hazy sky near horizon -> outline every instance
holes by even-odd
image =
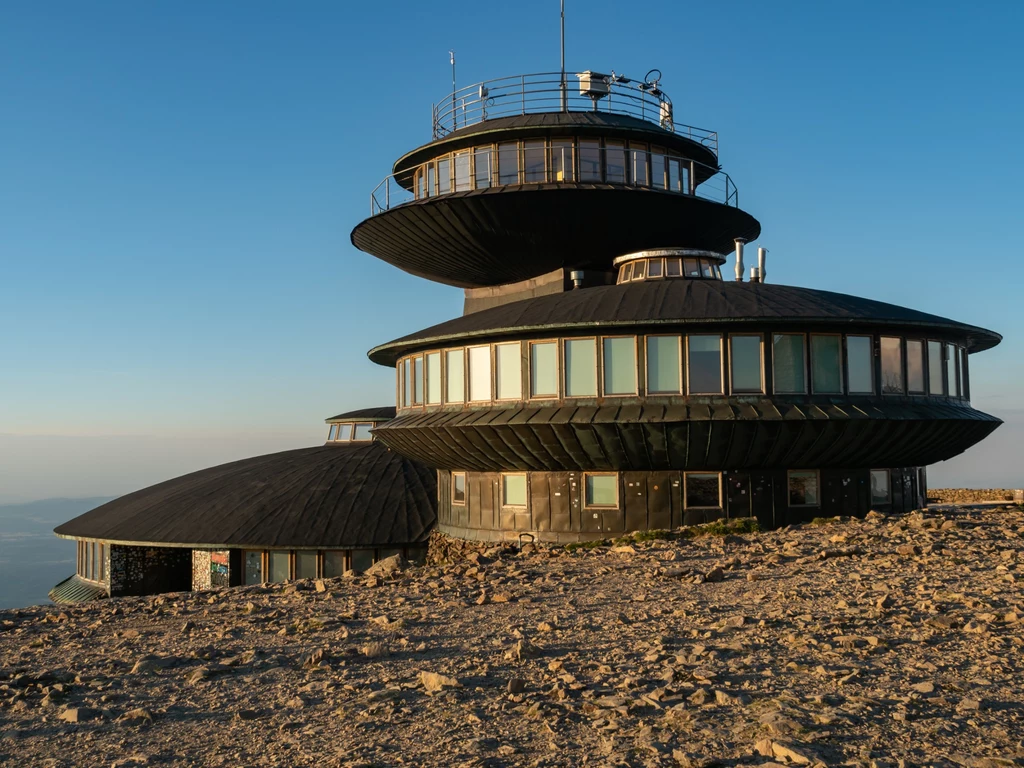
[[[366,349],[461,313],[461,291],[409,276],[352,248],[348,233],[369,211],[369,194],[400,154],[430,139],[430,105],[450,91],[449,47],[457,51],[459,85],[505,75],[558,69],[558,1],[524,0],[509,8],[475,2],[389,3],[7,2],[0,6],[0,502],[59,496],[116,495],[211,463],[320,442],[326,417],[349,408],[393,403],[393,372],[368,362]],[[762,222],[769,281],[834,290],[901,304],[996,330],[1005,336],[1000,347],[972,358],[972,402],[1008,422],[988,441],[932,470],[932,485],[1024,485],[1024,346],[1020,308],[1024,271],[1018,245],[1024,163],[1020,3],[647,3],[634,9],[612,2],[567,0],[567,68],[622,72],[636,79],[659,67],[678,120],[719,131],[722,164],[739,186],[742,205]]]

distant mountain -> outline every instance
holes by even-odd
[[[74,542],[58,538],[53,533],[54,527],[110,500],[109,496],[77,499],[57,498],[25,503],[0,505],[0,609],[48,603],[47,593],[56,584],[74,573],[76,552]]]

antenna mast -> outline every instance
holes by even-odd
[[[454,49],[449,50],[452,73],[452,108],[453,130],[458,128],[457,123],[456,87],[456,70],[455,53]]]
[[[561,0],[561,13],[560,17],[561,23],[561,77],[560,82],[561,112],[567,112],[567,89],[565,67],[565,14],[564,9],[565,1]]]

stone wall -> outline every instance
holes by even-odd
[[[929,488],[927,493],[929,500],[938,499],[937,503],[952,504],[967,504],[983,502],[1012,502],[1014,498],[1014,489],[949,489]]]
[[[212,588],[211,579],[211,551],[207,550],[193,550],[192,559],[192,587],[193,591],[207,590]]]
[[[192,583],[192,553],[191,549],[168,547],[145,547],[110,545],[109,582],[111,596],[143,595],[190,590]]]

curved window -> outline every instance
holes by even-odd
[[[376,425],[376,422],[360,422],[356,423],[342,423],[331,425],[328,441],[335,442],[368,441],[373,439],[371,431]]]
[[[558,397],[558,364],[557,341],[549,342],[531,342],[530,347],[530,396],[534,398],[541,398]]]
[[[584,397],[597,395],[597,378],[596,339],[566,339],[564,348],[565,393],[567,397]]]
[[[812,392],[816,394],[842,394],[841,349],[842,338],[838,335],[822,335],[812,334],[810,338],[811,378]]]
[[[872,336],[847,336],[847,377],[849,394],[874,394],[874,378]]]
[[[798,394],[806,392],[804,347],[804,337],[800,334],[773,334],[773,354],[774,366],[773,370],[774,392],[779,393]]]
[[[880,337],[882,384],[882,392],[886,394],[902,394],[904,390],[902,353],[902,339],[894,337]]]
[[[907,382],[908,392],[912,394],[925,394],[924,343],[920,340],[914,340],[908,339],[906,343],[907,351]]]
[[[722,385],[722,336],[718,335],[692,335],[687,337],[688,354],[687,358],[688,378],[688,390],[690,394],[721,394],[723,390]]]
[[[733,393],[763,393],[762,362],[762,339],[760,335],[734,335],[730,337],[731,361],[731,387]]]

